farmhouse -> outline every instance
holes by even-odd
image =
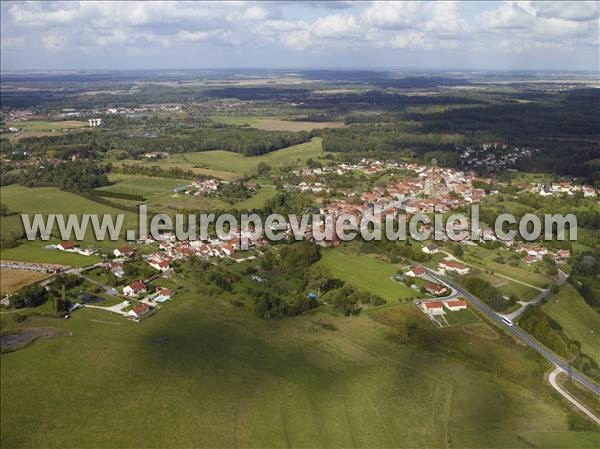
[[[454,312],[455,311],[459,311],[467,308],[467,304],[466,301],[462,300],[450,300],[445,302],[444,303],[445,307],[450,311]]]
[[[128,315],[134,318],[139,318],[145,315],[149,312],[150,312],[151,308],[148,304],[142,303],[140,303],[132,308],[128,313]]]
[[[434,254],[438,252],[439,251],[439,247],[433,243],[422,248],[422,252],[426,253],[427,254]]]
[[[133,256],[134,252],[133,248],[129,246],[124,246],[114,250],[113,253],[116,257],[129,257]]]
[[[146,293],[146,287],[144,283],[141,281],[137,280],[123,288],[123,294],[128,297],[134,297],[139,295],[140,294]]]
[[[438,268],[443,271],[448,272],[453,272],[461,275],[465,275],[469,273],[470,269],[467,267],[461,264],[451,260],[450,261],[446,260],[442,260],[439,264]]]
[[[438,301],[431,301],[429,302],[422,302],[420,305],[423,311],[428,314],[431,315],[439,315],[444,314],[444,307],[442,302]]]
[[[426,273],[425,269],[423,267],[416,265],[415,265],[411,267],[411,269],[406,272],[405,275],[411,277],[419,277]]]

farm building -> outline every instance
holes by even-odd
[[[63,241],[57,245],[57,249],[61,250],[62,251],[76,251],[77,249],[75,243],[71,241]]]

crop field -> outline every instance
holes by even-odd
[[[69,321],[32,316],[24,323],[15,323],[9,315],[0,315],[3,331],[25,326],[47,326],[65,331],[65,335],[41,340],[19,351],[3,355],[0,380],[3,394],[0,429],[3,446],[14,448],[29,447],[91,448],[114,447],[402,447],[431,449],[453,447],[528,448],[535,445],[546,448],[593,448],[597,441],[597,432],[568,432],[568,413],[542,382],[530,375],[540,367],[507,337],[488,339],[465,333],[460,326],[437,330],[410,303],[381,309],[364,316],[345,318],[318,311],[298,318],[266,322],[200,294],[182,294],[166,308],[138,325],[99,310],[78,310]],[[407,342],[402,326],[406,318],[416,321],[417,332]],[[68,375],[69,388],[56,388]],[[61,425],[69,422],[69,432]]]
[[[391,264],[368,256],[362,256],[343,251],[341,248],[322,251],[322,258],[319,263],[328,268],[333,276],[338,278],[360,289],[378,294],[390,303],[396,302],[400,299],[423,296],[419,291],[405,286],[390,278],[400,270],[400,266]]]
[[[580,342],[582,346],[582,351],[591,357],[600,365],[600,323],[598,312],[592,309],[572,286],[567,283],[562,286],[559,292],[551,297],[543,307],[544,311],[561,325],[567,336]]]
[[[4,295],[12,293],[27,285],[43,279],[49,276],[49,274],[41,272],[35,272],[24,270],[10,269],[2,268],[0,271],[0,294]]]
[[[248,157],[238,153],[218,150],[175,154],[166,159],[158,161],[146,162],[126,160],[120,162],[126,164],[147,164],[151,166],[156,165],[166,168],[176,166],[186,170],[191,170],[199,174],[205,174],[228,180],[238,179],[243,176],[256,174],[259,165],[262,161],[274,168],[297,163],[298,161],[305,162],[308,158],[318,159],[324,155],[320,138],[315,138],[309,142],[274,151],[263,155]]]

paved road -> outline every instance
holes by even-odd
[[[523,330],[516,325],[510,326],[502,320],[502,317],[486,304],[454,282],[432,270],[424,267],[431,276],[453,288],[460,293],[477,309],[484,314],[498,325],[536,351],[553,364],[568,372],[570,366],[566,361],[544,346]],[[572,377],[584,386],[599,396],[600,396],[600,386],[575,370],[572,370]]]
[[[600,419],[584,405],[581,403],[569,393],[560,386],[556,379],[557,375],[561,373],[565,372],[562,368],[557,367],[549,374],[548,378],[549,382],[553,388],[557,391],[583,413],[595,422],[600,425]]]

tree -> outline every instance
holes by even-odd
[[[457,245],[454,250],[454,255],[457,257],[463,257],[464,253],[464,252],[461,245]]]

